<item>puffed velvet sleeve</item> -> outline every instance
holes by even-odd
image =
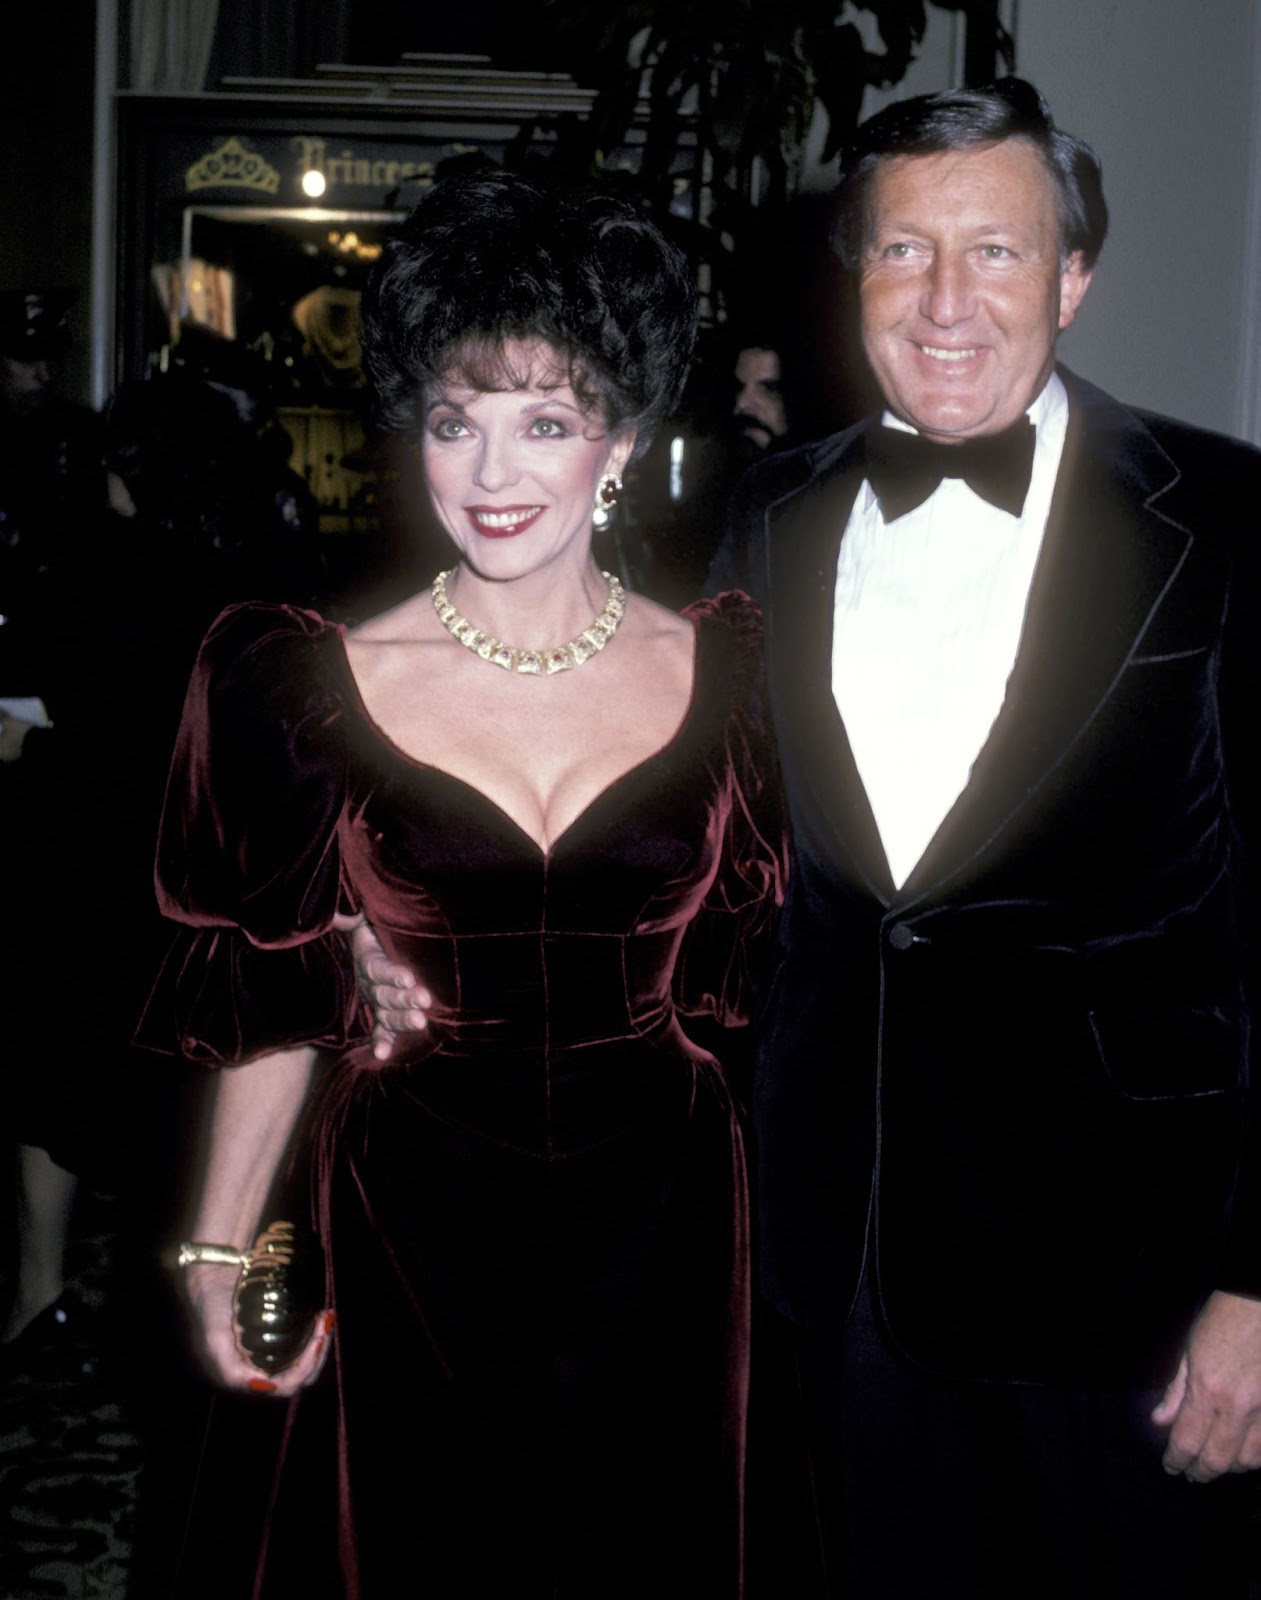
[[[333,930],[334,915],[358,910],[343,880],[338,839],[346,787],[343,705],[329,665],[329,650],[339,647],[334,628],[316,615],[290,606],[232,606],[220,616],[204,640],[189,686],[160,825],[155,877],[159,909],[182,927],[167,958],[137,1037],[139,1042],[213,1064],[231,1064],[301,1043],[341,1049],[368,1031],[344,937]]]
[[[716,801],[722,826],[719,865],[711,886],[684,935],[675,976],[675,1004],[686,1014],[712,1017],[727,1027],[748,1022],[765,969],[778,909],[782,905],[787,877],[787,819],[777,757],[766,702],[761,613],[756,603],[741,591],[730,591],[689,607],[685,613],[702,625],[723,628],[728,634],[727,712],[721,749]]]

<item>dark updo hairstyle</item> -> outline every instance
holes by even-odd
[[[682,252],[628,203],[601,195],[565,195],[513,174],[495,172],[444,176],[426,193],[398,232],[388,240],[365,289],[362,308],[364,355],[380,425],[390,432],[415,432],[424,400],[438,383],[455,381],[483,391],[522,388],[540,375],[514,369],[504,349],[509,341],[541,342],[559,359],[543,382],[570,383],[581,404],[612,432],[635,429],[637,457],[679,400],[695,338],[697,296],[693,276]]]
[[[897,101],[861,124],[842,158],[833,241],[837,254],[851,271],[860,264],[869,222],[869,192],[879,163],[892,157],[934,154],[983,146],[1014,138],[1025,140],[1036,149],[1054,184],[1059,205],[1062,261],[1079,250],[1086,270],[1092,269],[1102,247],[1108,223],[1100,163],[1091,146],[1056,128],[1045,100],[1028,81],[1009,76],[985,87],[949,91]]]

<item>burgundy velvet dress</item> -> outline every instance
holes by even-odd
[[[673,740],[608,786],[545,853],[496,805],[460,779],[403,755],[369,719],[357,695],[338,628],[310,612],[260,604],[229,609],[207,636],[189,692],[158,853],[163,911],[184,924],[147,1022],[172,1029],[184,1054],[214,1064],[245,1062],[268,1049],[313,1042],[326,1052],[305,1130],[337,1324],[330,1366],[291,1407],[254,1505],[242,1505],[241,1473],[211,1432],[179,1593],[396,1597],[733,1597],[741,1592],[743,1469],[749,1326],[748,1201],[739,1112],[720,1062],[691,1038],[680,1015],[743,1021],[749,967],[781,895],[784,866],[779,784],[760,708],[760,627],[752,601],[734,594],[691,608],[697,639],[693,700]],[[330,928],[336,912],[365,913],[389,951],[413,965],[436,997],[431,1026],[396,1063],[375,1063],[344,940]]]

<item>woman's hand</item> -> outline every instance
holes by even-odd
[[[347,932],[360,990],[374,1014],[373,1057],[380,1061],[388,1061],[398,1035],[423,1030],[428,1026],[428,1008],[432,1006],[432,996],[407,967],[389,958],[372,928],[362,916],[356,919],[338,918],[335,925]]]
[[[327,1357],[333,1329],[333,1312],[326,1310],[318,1314],[311,1334],[296,1360],[279,1372],[269,1373],[254,1365],[240,1349],[234,1332],[233,1299],[240,1269],[231,1265],[199,1263],[185,1269],[185,1284],[202,1363],[215,1382],[228,1389],[286,1397],[315,1382]]]

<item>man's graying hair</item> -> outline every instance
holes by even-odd
[[[1043,96],[1026,80],[1009,76],[985,87],[953,90],[911,98],[892,104],[860,125],[843,155],[832,246],[849,270],[859,266],[867,232],[871,181],[881,162],[893,157],[923,155],[980,147],[1015,138],[1031,143],[1042,159],[1055,186],[1059,205],[1062,261],[1080,250],[1085,269],[1092,268],[1103,245],[1108,221],[1099,159],[1089,144],[1057,129]]]

